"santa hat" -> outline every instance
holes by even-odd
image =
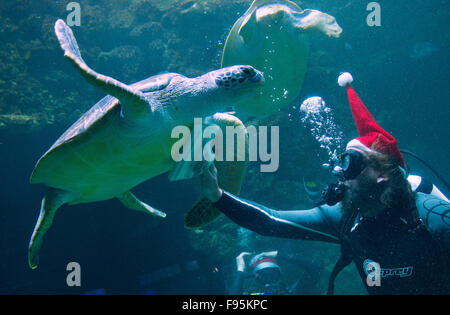
[[[352,75],[349,73],[342,73],[338,79],[338,84],[342,87],[347,87],[347,94],[353,116],[359,136],[348,143],[346,149],[350,151],[350,149],[363,152],[377,152],[389,155],[393,158],[402,169],[405,172],[406,167],[402,156],[394,137],[378,125],[373,117],[350,85],[353,81]]]
[[[260,270],[267,268],[275,268],[281,271],[279,266],[275,258],[266,256],[262,256],[252,259],[251,263],[251,267],[253,271],[253,273],[255,273]]]

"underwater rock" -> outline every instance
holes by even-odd
[[[116,75],[126,82],[133,82],[142,79],[149,73],[158,73],[172,71],[194,76],[218,67],[220,62],[221,39],[225,37],[227,22],[223,20],[223,15],[232,15],[236,7],[248,1],[241,0],[233,1],[154,1],[138,0],[131,3],[117,0],[105,1],[95,1],[87,0],[82,2],[82,32],[75,31],[86,47],[83,53],[86,59],[92,62],[92,67],[99,70],[110,69],[116,72],[103,71],[111,75]],[[22,115],[42,118],[29,120],[35,128],[44,128],[47,124],[60,123],[66,125],[76,118],[74,113],[81,113],[100,96],[90,89],[79,93],[76,89],[85,89],[85,84],[71,80],[64,70],[70,67],[59,61],[60,51],[55,44],[56,39],[53,33],[53,25],[57,18],[62,18],[67,15],[66,2],[44,0],[37,6],[33,0],[3,3],[0,15],[2,22],[0,52],[0,115]],[[2,128],[24,132],[20,120],[8,119]],[[47,117],[59,117],[54,121],[46,121]]]
[[[0,130],[10,129],[13,125],[15,129],[15,133],[25,133],[30,132],[36,129],[41,123],[41,117],[37,114],[28,115],[20,114],[0,114]]]
[[[152,39],[158,36],[163,31],[162,26],[159,22],[150,21],[143,24],[137,26],[133,28],[129,35],[132,37],[142,37],[146,39],[147,40]]]
[[[157,39],[150,41],[148,44],[148,50],[154,54],[155,56],[159,56],[164,59],[164,54],[166,51],[166,43],[161,39]]]
[[[108,52],[101,52],[98,56],[98,69],[111,69],[109,73],[112,76],[120,76],[121,80],[130,81],[140,72],[140,68],[143,61],[143,54],[139,46],[124,45],[115,48]],[[110,65],[120,65],[113,72]]]
[[[192,21],[197,21],[201,20],[201,15],[205,15],[209,14],[214,11],[215,3],[208,1],[201,1],[189,0],[179,5],[171,7],[162,17],[161,21],[165,26],[169,25],[173,26],[185,21],[186,17]],[[191,25],[201,26],[194,22],[195,23]]]

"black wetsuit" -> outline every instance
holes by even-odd
[[[350,225],[343,241],[341,230],[344,216],[339,203],[335,206],[322,206],[307,210],[279,211],[270,209],[261,205],[242,199],[224,191],[221,199],[214,204],[226,215],[237,224],[265,236],[322,241],[337,243],[346,242],[350,248],[352,258],[367,289],[369,294],[449,294],[449,275],[448,271],[450,235],[450,204],[438,198],[421,193],[417,194],[417,204],[420,216],[424,222],[422,229],[417,229],[413,232],[402,217],[401,211],[388,211],[378,219],[363,218],[358,214]],[[367,279],[369,274],[364,269],[369,261],[379,264],[380,285],[368,286]]]

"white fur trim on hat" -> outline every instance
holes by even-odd
[[[263,262],[254,267],[253,272],[255,273],[260,270],[262,269],[269,268],[276,268],[281,271],[280,267],[276,264],[272,262]]]
[[[362,153],[367,153],[371,152],[372,153],[376,153],[380,154],[380,153],[374,150],[373,150],[366,146],[358,140],[356,139],[354,139],[347,143],[346,150],[353,150],[358,151]],[[403,167],[399,166],[398,166],[405,178],[409,175],[407,173],[406,171]]]
[[[353,78],[351,74],[347,72],[346,72],[344,73],[343,73],[339,76],[338,81],[339,86],[344,87],[352,83],[353,82]]]
[[[370,152],[374,153],[377,152],[369,148],[363,144],[358,140],[356,139],[354,139],[347,143],[346,150],[354,150],[362,152]]]

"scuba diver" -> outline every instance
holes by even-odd
[[[252,255],[250,252],[243,252],[236,257],[236,271],[231,286],[229,287],[228,294],[233,295],[247,294],[252,295],[264,295],[311,294],[311,292],[317,291],[317,285],[320,279],[320,273],[322,265],[311,260],[294,258],[290,255],[281,254],[277,251],[271,251],[269,252],[263,252],[253,256],[247,264],[244,257]],[[278,262],[278,260],[286,261],[301,267],[305,270],[305,276],[298,280],[292,285],[288,286],[281,281],[282,272]],[[247,279],[254,279],[258,292],[244,292],[244,281]]]
[[[280,284],[281,270],[276,259],[277,254],[276,250],[271,252],[264,252],[254,256],[249,263],[250,267],[248,267],[243,257],[252,254],[248,252],[243,252],[236,257],[236,272],[228,293],[232,295],[244,294],[244,280],[247,278],[254,277],[261,292],[255,293],[250,293],[250,295],[258,295],[262,294],[277,295],[281,293]],[[246,270],[250,268],[250,271]]]
[[[359,136],[348,143],[345,152],[334,166],[333,173],[340,180],[335,184],[329,185],[323,192],[322,201],[313,209],[284,211],[270,209],[264,206],[235,196],[219,187],[217,181],[217,173],[213,164],[205,165],[201,177],[202,194],[211,201],[223,213],[238,225],[265,236],[329,242],[340,244],[342,254],[331,274],[328,287],[328,295],[334,292],[334,280],[339,272],[353,261],[369,294],[449,294],[450,204],[445,196],[432,184],[421,185],[426,181],[410,179],[413,185],[408,180],[405,162],[394,137],[380,127],[351,86],[353,79],[349,73],[343,73],[338,80],[339,85],[347,88],[347,95]]]

